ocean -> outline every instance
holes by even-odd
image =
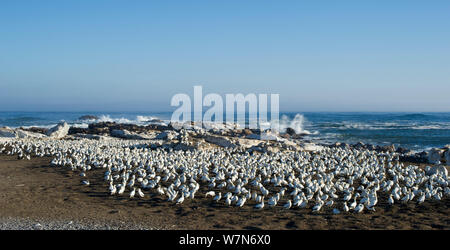
[[[280,112],[280,128],[293,127],[297,132],[306,133],[305,139],[323,143],[332,143],[336,142],[355,143],[360,142],[377,145],[394,145],[415,150],[427,150],[433,147],[441,147],[450,144],[450,113],[371,113],[305,112],[300,113],[294,112],[285,113]],[[169,122],[172,112],[135,113],[131,112],[122,113],[110,112],[0,112],[0,126],[17,127],[51,127],[61,121],[65,121],[75,127],[87,127],[90,122],[108,121],[120,123],[131,123],[141,125],[147,124],[154,119],[158,119]],[[93,115],[100,118],[97,120],[79,120],[82,115]]]

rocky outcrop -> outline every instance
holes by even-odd
[[[14,130],[9,128],[10,127],[2,127],[4,128],[0,128],[0,137],[7,138],[15,138],[16,136],[16,134]]]
[[[60,123],[54,127],[48,130],[46,134],[50,137],[53,138],[59,139],[64,137],[68,134],[70,127],[66,122],[61,122],[63,123]]]
[[[208,135],[204,137],[203,137],[205,141],[223,147],[229,148],[233,148],[237,147],[237,145],[229,139],[225,137],[221,137],[217,136]]]
[[[47,136],[45,135],[40,133],[36,133],[22,130],[20,129],[18,129],[14,132],[16,132],[16,136],[19,138],[43,138]]]
[[[446,167],[441,165],[442,166],[437,166],[429,167],[429,166],[425,168],[425,171],[428,176],[435,174],[438,174],[445,177],[446,178],[448,178],[448,171]]]
[[[43,128],[35,127],[25,128],[21,127],[20,129],[24,131],[30,132],[37,133],[41,134],[46,135],[46,134],[48,130],[47,128]]]
[[[293,128],[289,127],[286,129],[286,134],[290,134],[288,135],[292,136],[296,134],[296,132]]]
[[[98,120],[99,118],[99,117],[92,115],[85,115],[78,118],[80,120]]]
[[[162,140],[172,140],[178,137],[178,133],[174,131],[164,131],[162,132],[155,137],[155,139]]]

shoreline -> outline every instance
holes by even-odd
[[[66,137],[66,139],[89,139],[102,140],[112,138],[143,140],[168,139],[165,135],[158,138],[159,134],[165,132],[171,134],[169,140],[175,139],[174,141],[179,144],[180,131],[186,127],[186,131],[201,140],[204,134],[223,138],[227,141],[232,141],[237,142],[236,146],[242,146],[248,149],[259,143],[251,142],[251,140],[259,140],[259,142],[288,142],[286,147],[308,144],[326,147],[331,147],[352,148],[360,150],[367,150],[381,152],[393,152],[401,154],[405,161],[417,163],[425,163],[436,164],[439,157],[429,155],[437,152],[440,156],[440,161],[446,163],[446,151],[450,151],[450,143],[438,148],[430,148],[427,150],[415,150],[403,147],[399,147],[392,144],[383,145],[369,144],[362,142],[351,144],[343,142],[324,143],[311,139],[305,139],[310,133],[303,133],[297,134],[294,129],[288,127],[286,131],[282,132],[267,130],[241,128],[236,124],[224,124],[212,123],[209,129],[203,128],[196,123],[192,122],[181,124],[164,123],[156,118],[154,122],[146,125],[140,125],[129,123],[103,122],[97,122],[91,123],[85,128],[71,126],[64,122],[59,124],[66,124],[64,136],[59,136],[59,138]],[[34,127],[22,128],[12,128],[4,127],[0,128],[0,139],[5,135],[11,138],[47,138],[47,132],[53,128]],[[214,144],[214,142],[208,141],[207,143]],[[180,148],[186,148],[184,144]],[[247,143],[250,142],[251,146]]]

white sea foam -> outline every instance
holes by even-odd
[[[309,135],[316,134],[320,133],[317,131],[311,132],[305,129],[304,128],[304,124],[306,121],[305,117],[301,114],[296,114],[293,119],[291,119],[287,116],[286,115],[282,115],[280,120],[279,121],[279,131],[281,132],[285,132],[288,128],[292,128],[298,134],[304,134]],[[273,122],[278,122],[276,121],[270,121]]]
[[[114,118],[109,115],[100,115],[98,119],[94,119],[86,120],[87,124],[91,123],[102,122],[111,122],[120,123],[125,124],[123,123],[140,125],[147,124],[153,120],[157,120],[159,118],[152,116],[145,116],[137,115],[135,119],[131,119],[123,117]]]

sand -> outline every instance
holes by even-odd
[[[195,200],[187,200],[181,205],[175,205],[155,193],[151,194],[147,191],[143,199],[130,199],[127,192],[122,196],[110,196],[107,192],[108,188],[102,179],[104,170],[96,169],[89,171],[90,186],[83,186],[78,172],[74,172],[69,169],[49,166],[51,158],[34,158],[30,161],[24,160],[17,160],[17,156],[0,155],[0,225],[13,220],[20,221],[25,219],[43,225],[54,223],[71,224],[69,223],[81,224],[80,228],[89,229],[91,224],[93,229],[450,229],[450,198],[439,201],[427,201],[421,205],[411,204],[396,204],[391,207],[387,206],[385,197],[381,197],[375,213],[366,211],[361,214],[347,213],[333,215],[330,209],[313,214],[310,209],[295,209],[286,210],[281,207],[265,209],[261,211],[247,205],[242,208],[229,207],[198,196]],[[60,229],[71,229],[65,226]]]

